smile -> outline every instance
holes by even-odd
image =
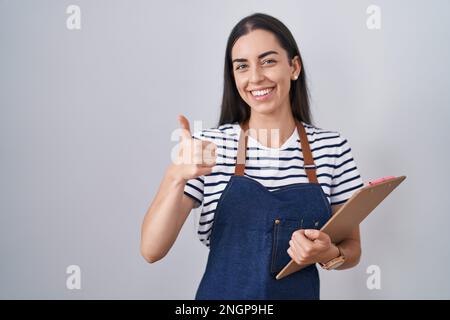
[[[274,91],[275,87],[271,87],[273,88],[267,88],[263,90],[259,90],[251,91],[252,96],[257,100],[264,100],[270,97],[271,96],[273,91]]]

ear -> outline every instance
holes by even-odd
[[[297,55],[293,57],[291,61],[291,75],[299,75],[301,71],[301,67],[300,59],[298,55]]]

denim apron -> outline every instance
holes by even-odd
[[[291,259],[287,252],[292,233],[299,229],[320,229],[331,216],[331,207],[316,176],[316,169],[305,130],[301,122],[296,121],[300,144],[304,159],[304,168],[307,174],[309,183],[297,183],[282,187],[274,191],[270,191],[257,181],[244,175],[248,133],[248,119],[241,127],[235,171],[221,195],[217,205],[210,238],[210,250],[205,271],[196,293],[196,300],[212,299],[216,300],[273,299],[320,299],[319,275],[315,264],[309,266],[279,280],[274,279],[276,275]]]

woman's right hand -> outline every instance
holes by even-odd
[[[182,129],[179,146],[178,153],[171,166],[172,175],[178,180],[183,180],[185,181],[196,178],[200,176],[210,174],[216,163],[216,157],[217,147],[213,142],[195,139],[192,138],[189,122],[183,115],[179,115],[178,120]]]

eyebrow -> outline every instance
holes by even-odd
[[[263,53],[258,56],[258,59],[264,58],[266,56],[272,54],[278,54],[278,52],[271,50],[272,51],[268,51]],[[232,63],[237,62],[244,62],[248,61],[247,59],[239,58],[232,60]]]

